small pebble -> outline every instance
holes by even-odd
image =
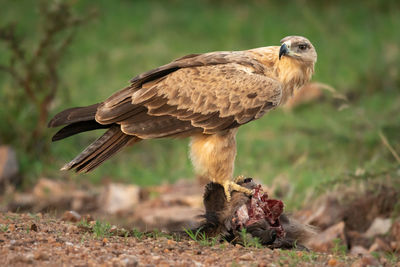
[[[331,258],[330,260],[329,258],[328,265],[331,266],[336,266],[338,262],[337,261],[335,258]]]
[[[167,241],[168,246],[169,245],[175,245],[176,243],[176,241],[169,239]]]
[[[41,250],[39,250],[35,252],[34,255],[34,259],[37,260],[48,260],[49,258],[48,254],[45,252]]]
[[[38,230],[38,229],[37,225],[33,223],[30,228],[30,230],[37,232]]]
[[[253,258],[253,257],[252,253],[247,253],[239,257],[239,260],[248,261],[252,260]]]
[[[81,220],[81,215],[74,211],[68,211],[64,212],[64,213],[61,219],[61,220],[66,221],[73,222],[77,222]]]

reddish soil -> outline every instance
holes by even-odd
[[[212,246],[208,245],[203,245],[184,236],[178,240],[166,235],[156,234],[139,238],[128,234],[121,236],[121,229],[113,228],[104,235],[96,235],[93,231],[93,227],[83,226],[79,223],[65,222],[46,214],[20,214],[7,212],[9,213],[0,213],[0,264],[4,266],[118,266],[255,266],[365,266],[370,265],[393,266],[397,264],[384,257],[373,258],[372,256],[356,257],[339,254],[327,254],[294,250],[288,251],[265,248],[244,247],[227,243],[218,243]]]

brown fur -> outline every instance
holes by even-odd
[[[242,237],[240,232],[232,224],[232,220],[235,216],[237,210],[249,201],[249,197],[242,193],[234,191],[230,202],[227,202],[224,194],[224,190],[221,185],[214,183],[209,183],[206,186],[203,200],[206,212],[204,216],[204,223],[196,230],[203,231],[208,237],[214,237],[219,235],[226,240],[236,243],[240,243]],[[308,240],[317,233],[316,229],[311,226],[303,224],[286,214],[282,214],[279,219],[285,232],[285,238],[276,238],[276,234],[265,220],[261,220],[246,228],[247,233],[260,239],[261,244],[274,248],[289,248],[306,249],[305,245]],[[239,181],[240,185],[250,189],[257,187],[250,177],[244,181]]]

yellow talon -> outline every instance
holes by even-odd
[[[248,195],[250,195],[253,193],[252,190],[249,189],[239,185],[237,183],[227,180],[229,181],[225,181],[222,185],[223,186],[227,201],[228,202],[230,202],[231,198],[231,193],[232,191],[236,191],[244,193]],[[235,180],[237,180],[236,178]]]
[[[237,176],[235,179],[234,177],[234,182],[238,184],[239,183],[244,181],[247,177],[243,175],[241,175]]]

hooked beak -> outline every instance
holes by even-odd
[[[285,55],[289,54],[290,51],[285,43],[283,43],[280,48],[279,55],[279,61],[283,55]]]

